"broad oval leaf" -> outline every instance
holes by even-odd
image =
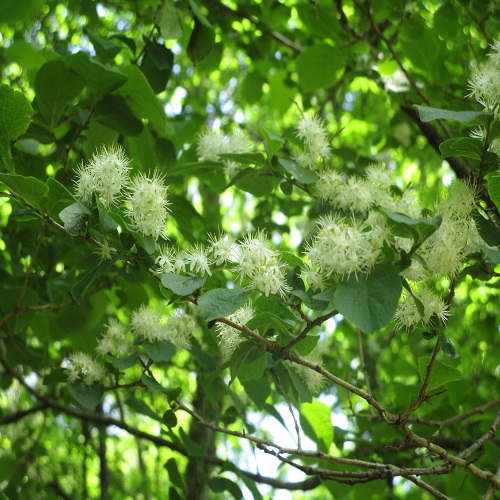
[[[247,301],[251,295],[251,291],[237,288],[231,289],[225,289],[220,288],[210,290],[201,296],[198,301],[198,305],[202,314],[207,321],[225,317],[233,313]]]
[[[376,265],[368,275],[351,276],[339,284],[334,294],[334,303],[340,313],[366,333],[372,333],[388,324],[391,320],[396,310],[402,289],[401,278],[390,262],[384,261]]]
[[[186,296],[190,295],[204,285],[207,279],[207,276],[202,277],[198,276],[188,276],[178,275],[171,273],[167,273],[162,276],[161,281],[164,287],[171,290],[176,294],[180,296]]]

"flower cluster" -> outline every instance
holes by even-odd
[[[475,69],[469,81],[470,96],[474,97],[485,109],[485,111],[494,113],[498,120],[500,113],[499,107],[500,101],[500,81],[498,77],[500,73],[500,40],[497,40],[492,47],[493,51],[487,63]]]
[[[261,231],[247,236],[237,243],[231,235],[221,233],[217,236],[209,235],[209,245],[196,244],[183,251],[176,251],[170,247],[164,247],[156,259],[159,274],[171,273],[178,274],[186,271],[186,268],[202,276],[206,274],[211,275],[213,266],[221,266],[227,263],[233,264],[232,270],[237,274],[240,281],[261,292],[266,296],[273,295],[279,295],[283,297],[290,288],[287,284],[285,274],[285,264],[281,261],[279,252],[275,250],[269,238]]]
[[[291,367],[301,378],[306,386],[313,395],[318,395],[327,383],[327,379],[322,375],[316,371],[306,366],[288,361],[287,365]],[[322,358],[314,355],[307,355],[304,359],[316,366],[321,366],[322,362]]]
[[[119,357],[126,356],[134,350],[134,341],[130,331],[138,340],[152,343],[164,341],[170,341],[177,349],[185,349],[189,347],[192,336],[198,326],[194,317],[187,312],[178,310],[172,315],[165,317],[150,307],[143,305],[132,313],[130,329],[115,318],[111,318],[105,327],[95,350],[97,355],[101,357],[108,355]],[[107,373],[106,369],[103,364],[87,353],[77,352],[70,355],[64,363],[69,382],[74,382],[78,379],[82,379],[85,384],[89,386],[104,379]]]
[[[106,375],[106,370],[104,366],[89,355],[82,352],[77,352],[70,355],[66,368],[66,372],[70,383],[72,383],[79,379],[83,380],[84,383],[89,386],[101,381]]]
[[[316,169],[319,159],[328,159],[331,155],[331,147],[328,138],[328,134],[324,124],[319,117],[310,115],[304,115],[297,125],[297,136],[303,141],[304,147],[295,157],[296,162],[301,166],[311,169]]]
[[[113,145],[108,147],[103,146],[86,164],[82,164],[76,171],[75,190],[76,196],[86,203],[90,203],[94,194],[106,208],[118,205],[124,194],[127,207],[126,213],[131,219],[133,228],[142,234],[156,239],[166,233],[166,221],[168,209],[167,187],[163,182],[163,178],[155,171],[150,177],[140,172],[130,181],[129,176],[129,165],[131,160],[126,156],[122,147],[118,145]]]
[[[199,160],[220,161],[219,155],[224,154],[241,154],[250,152],[250,147],[248,139],[240,129],[238,129],[228,136],[219,131],[213,130],[209,130],[199,136],[197,149],[197,153]],[[240,167],[237,163],[229,160],[223,160],[225,171],[232,178],[238,171]]]
[[[126,156],[122,147],[118,145],[113,145],[108,147],[103,146],[99,152],[95,153],[87,164],[82,164],[77,170],[77,178],[75,183],[76,195],[86,202],[90,201],[91,197],[95,193],[105,207],[109,208],[112,204],[116,204],[118,196],[128,186],[128,179],[130,159]]]
[[[387,231],[384,225],[375,224],[372,228],[365,222],[354,218],[344,219],[337,216],[327,215],[319,220],[319,230],[311,244],[308,245],[306,253],[310,264],[303,276],[310,287],[322,289],[324,281],[334,276],[340,276],[368,272],[376,263],[379,258],[384,241],[387,236]]]
[[[244,339],[236,329],[224,323],[217,323],[219,343],[222,353],[222,359],[225,361],[229,360],[234,351]],[[246,304],[227,317],[228,320],[241,326],[246,325],[250,320],[254,316],[255,312],[250,304]]]

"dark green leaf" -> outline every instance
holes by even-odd
[[[89,289],[95,280],[106,274],[113,266],[116,260],[105,260],[100,262],[97,266],[93,268],[84,275],[77,283],[72,286],[71,290],[71,294],[73,298],[78,304],[82,304],[83,301]]]
[[[26,177],[21,175],[0,173],[0,181],[7,186],[9,190],[27,202],[37,210],[43,213],[46,209],[48,197],[48,188],[46,184],[33,177]]]
[[[68,385],[69,389],[72,395],[79,404],[84,408],[92,410],[96,408],[101,401],[104,394],[104,387],[100,384],[95,384],[88,386],[80,382],[76,382]]]
[[[273,158],[277,151],[279,151],[286,141],[283,137],[264,128],[261,128],[260,131],[265,138],[264,143],[265,150],[269,161]]]
[[[453,358],[458,358],[459,356],[451,340],[445,335],[443,331],[440,331],[439,334],[438,341],[439,339],[439,344],[442,350],[448,357]]]
[[[107,359],[113,366],[119,370],[125,370],[130,368],[140,362],[138,355],[135,353],[125,358],[118,358],[108,355]]]
[[[164,287],[171,290],[176,294],[180,296],[188,296],[203,286],[207,280],[208,276],[190,276],[178,275],[171,273],[167,273],[162,276],[161,281]]]
[[[35,82],[36,99],[40,112],[51,129],[57,124],[64,113],[69,103],[79,96],[85,86],[85,82],[80,76],[68,69],[62,60],[51,60],[44,64],[40,69],[36,77]]]
[[[418,110],[421,121],[426,122],[438,119],[447,119],[457,121],[463,123],[474,123],[478,118],[492,116],[489,113],[472,111],[468,110],[464,111],[455,111],[416,105],[414,107]]]
[[[456,156],[462,156],[477,160],[481,160],[483,153],[483,144],[481,139],[468,137],[462,137],[460,138],[455,138],[447,140],[441,143],[439,147],[442,157],[445,158]]]
[[[199,310],[207,321],[211,321],[218,318],[223,318],[233,313],[245,303],[249,298],[252,291],[237,288],[231,289],[225,289],[219,288],[210,290],[201,296],[198,301]]]
[[[155,23],[159,30],[163,39],[167,40],[170,39],[177,39],[181,37],[183,33],[183,29],[175,4],[174,0],[164,0],[155,17]]]
[[[185,447],[189,457],[196,458],[203,458],[205,455],[205,450],[196,444],[185,432],[181,426],[179,430],[180,437]]]
[[[93,45],[97,56],[104,64],[108,62],[113,59],[122,50],[122,46],[107,38],[105,38],[93,31],[86,29],[85,32],[89,38]]]
[[[161,417],[156,413],[141,399],[136,398],[132,396],[130,396],[125,400],[125,404],[136,412],[143,415],[147,416],[157,421],[162,421]]]
[[[137,136],[143,131],[143,123],[132,111],[123,96],[107,94],[96,104],[93,117],[99,122],[125,135]]]
[[[486,244],[490,246],[496,246],[500,245],[500,229],[487,219],[481,215],[478,211],[474,211],[473,216],[476,226],[481,237]]]
[[[84,79],[92,93],[98,98],[116,89],[125,83],[128,78],[126,74],[120,72],[112,67],[102,64],[89,56],[87,53],[81,51],[77,53],[66,57],[65,62],[66,66]]]
[[[316,346],[320,338],[320,335],[307,335],[304,339],[297,343],[293,348],[296,353],[301,356],[306,356],[312,352]]]
[[[147,355],[155,362],[168,361],[175,355],[176,349],[174,345],[169,341],[165,340],[166,341],[152,342],[154,343],[147,342],[143,342],[143,348]]]
[[[498,210],[500,210],[500,176],[496,171],[495,173],[489,174],[486,177],[489,195],[491,199],[495,204]]]
[[[439,228],[442,220],[441,214],[433,219],[427,219],[421,218],[417,219],[413,219],[403,214],[392,212],[383,208],[378,209],[387,217],[392,234],[396,236],[407,238],[413,238],[415,242],[420,245]]]
[[[184,490],[184,484],[182,478],[180,474],[177,466],[177,462],[175,458],[170,458],[165,464],[164,466],[168,472],[169,478],[172,483],[176,486],[182,490]]]
[[[244,389],[247,394],[259,409],[263,410],[264,408],[266,399],[269,397],[272,391],[268,378],[264,372],[263,376],[257,379],[253,379],[242,383]]]
[[[283,159],[279,159],[280,164],[286,172],[292,176],[299,182],[303,184],[310,184],[317,181],[319,178],[317,174],[313,171],[299,166],[294,161]]]
[[[338,82],[343,72],[345,64],[345,51],[339,48],[335,48],[325,44],[319,44],[314,46],[307,48],[296,58],[296,68],[298,75],[300,84],[304,92],[308,92],[324,88],[329,88]]]
[[[241,153],[237,154],[231,153],[224,153],[219,155],[219,158],[229,160],[238,163],[246,165],[254,165],[267,166],[267,163],[264,157],[261,153]]]
[[[174,61],[174,54],[162,44],[150,41],[147,37],[143,37],[145,44],[145,53],[141,63],[141,70],[145,75],[154,92],[159,93],[165,90],[170,77]]]
[[[394,267],[386,260],[376,265],[368,275],[351,276],[341,282],[335,292],[334,303],[340,313],[366,333],[372,333],[388,324],[391,320],[396,310],[402,289],[401,279]]]
[[[211,28],[207,26],[196,18],[195,19],[194,28],[191,35],[187,49],[187,53],[190,59],[195,63],[202,60],[208,56],[214,45],[215,39],[215,31]]]
[[[72,236],[79,236],[86,227],[86,223],[89,217],[89,211],[82,203],[76,202],[62,210],[59,214],[59,218],[63,221],[64,227],[67,233]]]
[[[450,382],[462,379],[461,371],[436,359],[431,373],[429,385],[427,391],[432,391]],[[423,356],[418,358],[418,364],[420,376],[422,383],[425,379],[428,365],[429,365],[431,358],[430,356]]]
[[[172,410],[167,410],[163,415],[161,420],[163,424],[170,428],[174,428],[177,424],[177,418],[175,412]]]

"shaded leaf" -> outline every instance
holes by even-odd
[[[203,286],[207,280],[208,276],[190,276],[178,275],[171,273],[167,273],[162,276],[161,281],[164,287],[171,290],[176,294],[180,296],[188,296]]]
[[[461,371],[436,359],[431,373],[429,385],[427,391],[432,391],[450,382],[462,379]],[[423,356],[418,358],[418,364],[420,376],[422,383],[425,379],[428,365],[429,365],[431,358],[430,356]]]
[[[201,313],[207,321],[225,317],[233,313],[249,299],[252,291],[237,288],[229,289],[218,288],[210,290],[202,295],[198,300],[198,305]]]

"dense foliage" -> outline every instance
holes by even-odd
[[[500,218],[500,5],[497,1],[273,0],[149,0],[96,2],[92,0],[3,0],[0,10],[0,489],[3,498],[469,498],[493,498],[500,488],[499,310]]]

